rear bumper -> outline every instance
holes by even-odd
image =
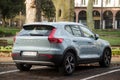
[[[32,64],[45,65],[56,65],[52,62],[44,61],[32,61],[28,60],[30,61],[26,60],[14,60],[15,63],[21,63]]]
[[[63,58],[63,56],[61,55],[56,54],[58,55],[51,55],[54,57],[50,58],[46,57],[48,56],[43,56],[29,57],[24,57],[19,55],[15,56],[12,56],[13,59],[15,63],[24,63],[34,65],[40,65],[49,66],[50,65],[55,66],[53,65],[60,66],[61,65]]]

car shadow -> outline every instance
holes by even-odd
[[[39,76],[43,76],[46,77],[44,76],[49,77],[61,77],[64,75],[60,73],[59,74],[59,70],[53,67],[45,67],[41,68],[41,65],[39,69],[39,67],[31,69],[31,70],[26,73],[27,74],[31,75],[34,76],[32,75]],[[76,76],[85,71],[89,71],[88,70],[100,68],[98,65],[85,64],[77,66],[74,72],[71,76]],[[67,77],[67,76],[66,75],[66,77]]]

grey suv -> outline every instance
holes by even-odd
[[[46,23],[34,22],[36,23],[25,24],[23,27],[23,28],[14,39],[15,40],[12,53],[12,57],[15,63],[16,63],[16,67],[21,71],[29,71],[33,64],[34,65],[39,65],[52,66],[56,67],[61,70],[64,74],[68,74],[66,75],[72,74],[75,69],[76,66],[81,63],[86,63],[99,62],[100,66],[104,67],[108,67],[110,66],[111,58],[111,50],[110,45],[107,41],[100,39],[98,35],[96,34],[95,34],[85,26],[81,24],[72,22],[44,22]]]

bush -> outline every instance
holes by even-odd
[[[7,47],[0,46],[0,52],[11,52],[12,50],[12,46],[5,46]]]
[[[120,55],[120,47],[112,47],[112,55]]]
[[[3,37],[4,33],[4,32],[0,30],[0,37]]]
[[[0,31],[0,37],[4,37],[13,36],[13,34],[9,32],[5,32],[1,30]]]
[[[5,46],[7,47],[0,46],[0,52],[12,52],[12,46]],[[112,47],[112,55],[120,55],[120,47]]]
[[[112,50],[112,55],[120,55],[120,51],[116,50],[114,50],[113,52]]]

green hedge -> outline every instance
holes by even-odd
[[[120,55],[120,47],[112,47],[112,54],[115,55]]]
[[[16,33],[20,31],[20,29],[12,27],[1,27],[0,25],[0,37],[7,37],[16,35]]]
[[[7,47],[0,46],[0,52],[11,52],[12,50],[12,46],[5,46]],[[112,47],[112,55],[120,55],[120,47]]]
[[[1,29],[0,31],[0,37],[3,37],[12,36],[14,35],[10,32],[3,32]]]
[[[118,50],[114,51],[116,50],[112,51],[112,55],[120,55],[120,51],[116,51]]]
[[[0,52],[11,52],[12,50],[12,46],[5,46],[7,47],[0,46]]]

